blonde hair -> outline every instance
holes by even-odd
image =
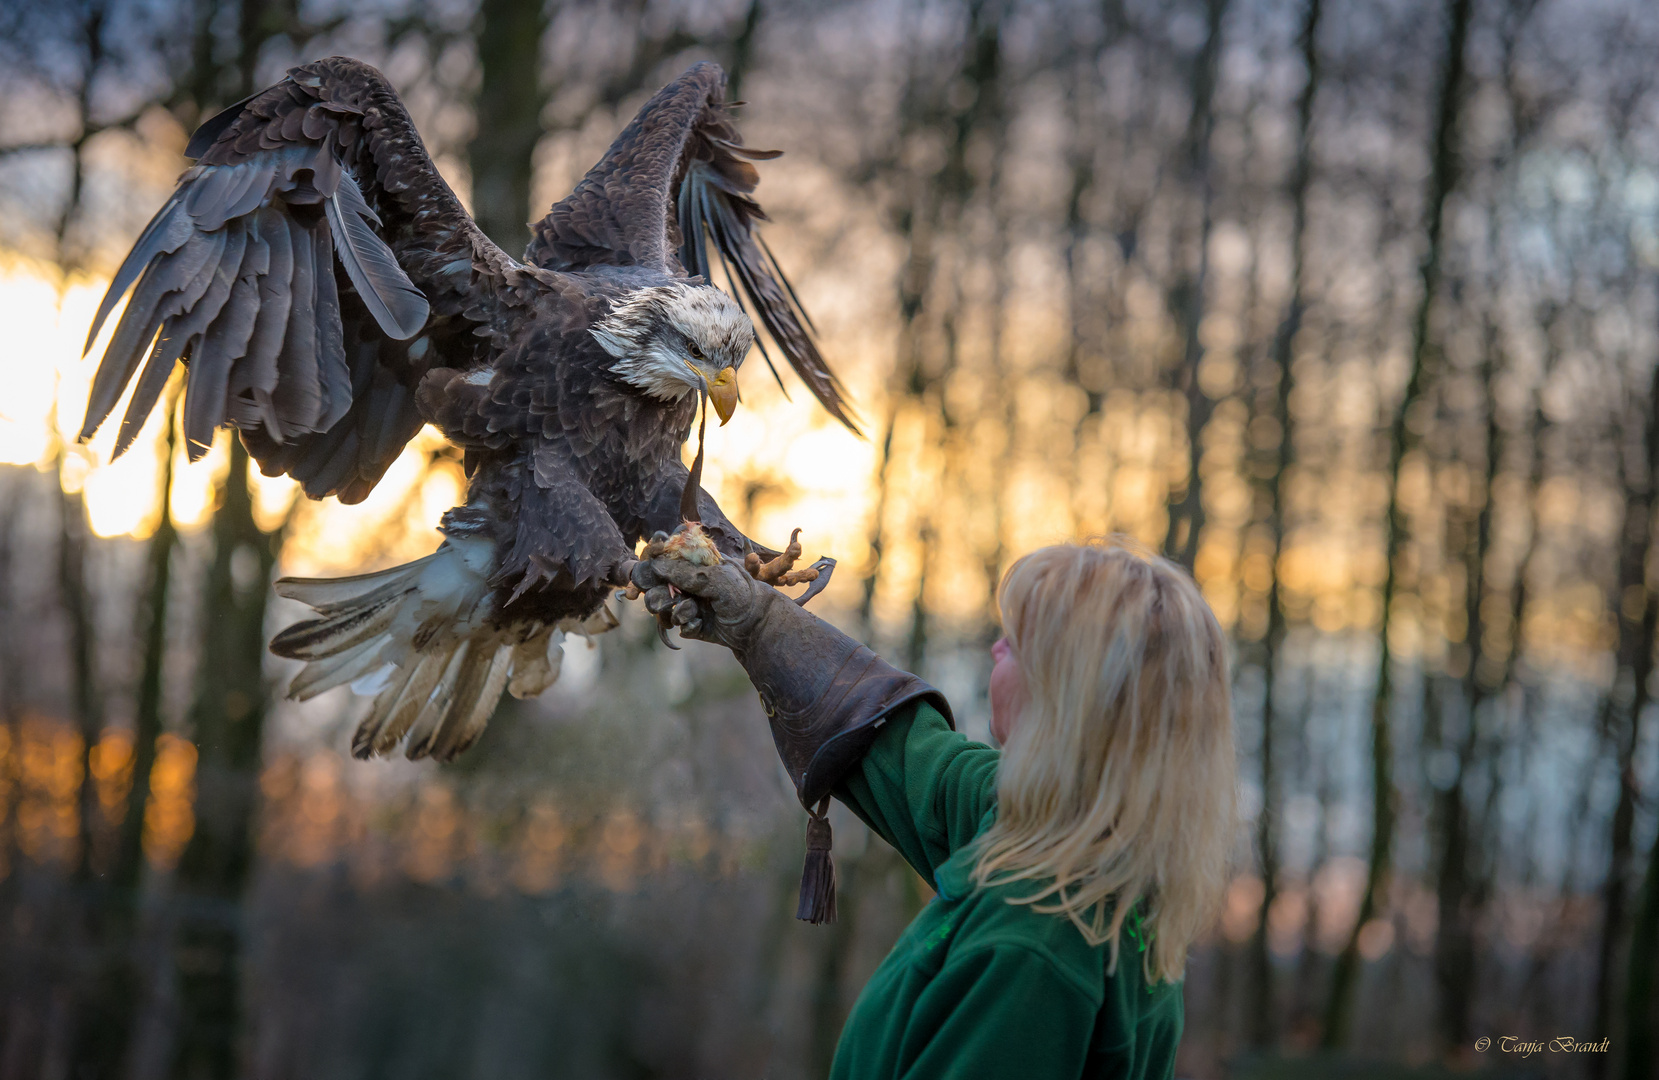
[[[1110,943],[1114,968],[1125,918],[1141,903],[1148,981],[1177,981],[1183,974],[1188,946],[1215,916],[1221,902],[1236,823],[1236,772],[1225,642],[1220,626],[1190,577],[1177,566],[1116,539],[1044,548],[1020,558],[1006,573],[997,593],[1004,629],[1027,689],[1027,702],[1010,735],[999,769],[997,818],[983,838],[974,880],[983,883],[1036,882],[1036,891],[1009,900],[1070,918],[1091,944]]]

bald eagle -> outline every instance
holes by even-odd
[[[813,344],[805,314],[757,232],[756,161],[777,155],[744,147],[724,102],[724,72],[701,63],[653,96],[571,193],[538,222],[522,263],[483,235],[435,168],[398,96],[378,70],[340,56],[293,68],[283,80],[203,123],[185,152],[197,160],[133,246],[96,314],[87,349],[122,295],[133,294],[95,374],[82,439],[91,437],[137,376],[115,451],[129,448],[178,362],[187,365],[181,428],[192,461],[206,453],[218,425],[233,425],[265,475],[289,474],[311,498],[360,502],[424,422],[463,449],[468,499],[442,516],[440,547],[424,560],[345,579],[280,579],[275,589],[317,613],[275,636],[273,652],[306,661],[288,691],[300,700],[352,681],[378,695],[352,742],[358,757],[388,753],[405,740],[407,757],[452,759],[477,739],[504,691],[534,696],[556,680],[561,634],[615,626],[604,600],[625,578],[639,540],[696,518],[725,557],[777,560],[778,554],[739,533],[682,463],[680,451],[705,400],[725,423],[738,402],[737,371],[757,338],[744,306],[713,285],[706,237],[791,366],[830,413],[856,432],[839,384]]]

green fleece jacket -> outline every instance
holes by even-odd
[[[840,1039],[831,1074],[838,1080],[923,1080],[927,1078],[1097,1078],[1160,1080],[1171,1077],[1184,1018],[1180,984],[1147,984],[1137,916],[1130,916],[1114,971],[1107,946],[1090,946],[1069,919],[1006,902],[1021,886],[975,887],[971,877],[976,858],[974,840],[994,821],[996,772],[1001,753],[954,732],[931,706],[922,704],[895,712],[860,766],[835,792],[854,813],[900,852],[937,894],[903,934],[857,998]]]

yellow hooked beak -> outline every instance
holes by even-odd
[[[737,375],[734,367],[728,366],[719,372],[709,385],[709,398],[723,426],[730,419],[734,412],[739,399]]]

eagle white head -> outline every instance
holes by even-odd
[[[680,400],[688,393],[705,390],[723,425],[730,418],[738,401],[737,371],[755,338],[751,321],[735,301],[716,287],[678,282],[639,290],[615,305],[604,322],[589,332],[616,361],[609,369],[631,385],[660,400]]]

